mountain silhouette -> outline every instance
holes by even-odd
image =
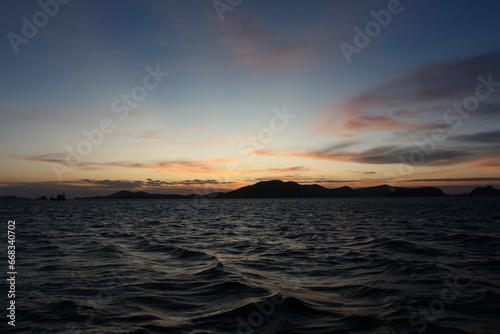
[[[438,188],[430,187],[424,187],[422,188],[397,188],[395,191],[388,195],[388,196],[393,197],[437,197],[446,196],[442,190]]]
[[[330,189],[316,184],[310,185],[301,185],[295,182],[290,181],[286,182],[279,180],[272,180],[270,181],[263,181],[231,191],[225,193],[221,192],[212,193],[205,196],[201,195],[150,194],[142,191],[134,192],[123,190],[107,196],[100,196],[76,198],[74,199],[185,199],[198,197],[215,198],[324,198],[347,197],[433,197],[446,196],[441,189],[432,187],[414,188],[394,188],[388,185],[384,185],[355,189],[346,186]],[[471,192],[471,196],[486,196],[478,194],[490,193],[495,194],[500,191],[491,187],[477,188]]]
[[[353,196],[356,197],[384,197],[388,196],[393,193],[392,187],[388,185],[383,185],[379,186],[365,188],[361,188],[353,190]]]
[[[188,196],[179,195],[163,194],[150,194],[146,192],[142,191],[133,192],[125,190],[123,190],[116,193],[106,196],[101,196],[74,198],[77,199],[178,199],[187,198]]]
[[[0,200],[29,200],[29,198],[19,197],[11,195],[7,196],[0,196]]]
[[[243,187],[227,193],[221,194],[221,198],[317,198],[332,197],[344,195],[350,195],[353,190],[349,187],[344,187],[337,189],[328,189],[318,185],[301,185],[293,181],[285,182],[278,180],[273,180],[271,181],[262,181],[252,185]]]
[[[488,186],[484,187],[478,187],[473,190],[469,193],[469,196],[500,196],[500,190],[497,189],[492,187],[493,186]]]

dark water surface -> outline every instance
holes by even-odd
[[[5,233],[8,220],[16,219],[16,332],[23,333],[500,333],[500,200],[492,198],[456,198],[429,198],[213,200],[203,203],[186,200],[25,201],[0,203]],[[7,307],[7,285],[3,278],[2,307]],[[7,268],[6,251],[2,251],[2,268]],[[6,315],[0,328],[8,328]],[[2,242],[7,245],[6,232]]]

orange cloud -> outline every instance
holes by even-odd
[[[274,168],[269,169],[249,170],[242,170],[220,169],[203,166],[198,168],[176,169],[161,170],[157,173],[171,173],[182,174],[186,173],[191,174],[216,175],[224,174],[237,175],[243,175],[259,173],[272,173],[274,174],[291,173],[291,172],[298,173],[314,171],[312,169],[301,167]]]
[[[81,169],[96,169],[96,167],[118,167],[140,169],[154,169],[169,168],[173,172],[177,171],[186,173],[193,172],[206,172],[213,170],[216,171],[217,169],[208,166],[235,163],[239,163],[239,160],[225,159],[219,159],[203,161],[172,161],[149,164],[122,162],[83,162],[79,164],[73,164],[69,165],[65,158],[65,154],[46,154],[43,155],[27,157],[21,156],[11,156],[10,158],[18,160],[23,160],[37,162],[45,162],[66,165]]]
[[[403,73],[399,76],[365,91],[355,94],[343,103],[327,110],[328,116],[317,125],[316,130],[322,133],[330,133],[341,136],[348,132],[360,133],[370,131],[409,131],[432,130],[438,128],[447,128],[442,122],[444,113],[448,110],[458,101],[463,101],[464,97],[474,93],[474,88],[479,87],[478,74],[491,72],[500,56],[499,51],[453,62],[431,64]],[[497,107],[492,107],[490,103],[481,103],[474,112],[475,116],[497,114]],[[498,92],[495,93],[492,97],[498,97]]]
[[[328,119],[318,122],[315,130],[321,133],[339,134],[340,137],[354,137],[356,133],[379,131],[392,131],[396,130],[403,131],[413,131],[433,129],[442,126],[436,125],[411,124],[387,115],[382,115],[356,110],[358,102],[353,102],[353,106],[348,103],[336,108],[331,108],[328,112],[330,115]]]
[[[349,162],[378,165],[385,164],[408,164],[414,159],[416,154],[422,158],[415,165],[420,166],[420,165],[440,167],[450,166],[477,161],[488,156],[489,152],[477,152],[473,149],[461,148],[453,148],[453,147],[436,150],[431,154],[427,155],[421,152],[421,148],[415,146],[393,145],[379,146],[357,151],[352,148],[358,142],[352,141],[334,145],[321,149],[298,152],[291,151],[287,152],[276,152],[256,151],[248,154],[260,156],[287,157],[321,160],[340,162]],[[488,166],[497,166],[490,162]]]
[[[164,162],[157,164],[132,164],[110,163],[95,163],[96,165],[103,166],[134,168],[157,169],[156,173],[194,174],[201,174],[205,175],[221,173],[225,170],[212,165],[217,165],[233,163],[238,163],[238,160],[222,159],[215,159],[217,160],[199,161],[178,161]]]
[[[188,174],[211,175],[229,174],[234,175],[261,173],[272,173],[276,174],[280,173],[299,172],[308,172],[313,170],[301,166],[297,167],[276,168],[253,170],[232,169],[227,166],[231,164],[239,167],[240,160],[226,159],[213,159],[215,160],[197,161],[170,161],[150,164],[121,162],[85,162],[78,165],[74,165],[74,167],[83,170],[94,170],[100,167],[115,167],[138,169],[154,169],[156,173],[165,174]],[[56,154],[54,155],[45,155],[30,157],[13,156],[10,158],[21,160],[40,162],[47,162],[66,165],[63,154]]]
[[[343,162],[349,162],[356,158],[365,157],[371,155],[368,153],[345,153],[327,154],[323,154],[319,152],[305,153],[293,153],[273,152],[256,151],[248,153],[251,155],[260,156],[285,157],[300,158],[317,160],[321,160]]]
[[[482,160],[477,162],[473,167],[483,169],[487,171],[492,171],[496,172],[500,171],[500,157],[495,157],[497,158],[493,158]]]
[[[273,173],[282,173],[299,172],[308,172],[313,171],[312,169],[301,167],[289,167],[287,168],[276,168],[268,170],[266,171]]]

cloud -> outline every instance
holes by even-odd
[[[16,160],[22,160],[36,162],[56,163],[61,164],[65,164],[65,154],[63,153],[48,153],[50,154],[45,154],[29,156],[24,156],[10,155],[9,158]]]
[[[428,65],[410,73],[401,79],[396,81],[389,85],[389,88],[396,89],[396,94],[406,92],[403,96],[408,100],[419,101],[425,100],[430,101],[440,100],[444,98],[454,99],[467,96],[473,94],[478,83],[478,76],[486,77],[490,74],[497,79],[500,77],[500,52],[497,51],[454,62]],[[414,87],[413,92],[406,89]]]
[[[378,86],[372,90],[355,96],[350,101],[350,105],[358,107],[367,107],[371,105],[394,106],[404,105],[409,102],[418,103],[425,101],[441,101],[445,99],[453,100],[458,99],[462,100],[467,96],[475,93],[475,89],[479,83],[478,76],[488,77],[490,73],[495,81],[499,81],[500,77],[500,52],[497,51],[463,60],[445,63],[432,64],[424,65],[417,69],[409,72],[400,77]],[[498,90],[494,96],[500,96]]]
[[[322,178],[312,181],[314,182],[317,183],[356,183],[361,181],[359,180],[337,180]]]
[[[431,166],[448,166],[471,161],[477,158],[477,155],[470,151],[455,149],[442,149],[436,150],[431,154],[427,155],[423,150],[418,147],[404,147],[394,145],[396,146],[385,146],[377,147],[364,151],[360,156],[353,159],[352,161],[355,162],[367,164],[398,164],[403,163],[407,164]]]
[[[86,161],[78,163],[69,163],[66,159],[66,153],[56,153],[52,154],[46,154],[30,156],[9,156],[13,159],[30,161],[35,162],[42,162],[60,164],[80,169],[91,169],[111,167],[116,167],[140,169],[156,169],[158,173],[178,173],[207,174],[215,173],[224,171],[224,168],[214,167],[212,166],[218,166],[233,163],[238,163],[238,160],[224,159],[220,159],[201,161],[169,161],[145,164],[146,163],[126,162],[104,162]]]
[[[452,139],[457,141],[471,143],[497,144],[500,144],[500,129],[497,130],[484,132],[474,133],[476,134],[461,135],[452,137]]]
[[[283,35],[272,31],[266,27],[258,20],[248,12],[239,11],[231,12],[231,17],[222,22],[214,16],[214,22],[221,27],[225,31],[225,35],[221,41],[221,45],[228,50],[231,55],[236,57],[239,64],[257,71],[262,74],[295,71],[300,71],[314,66],[317,61],[316,57],[312,53],[313,49],[320,45],[319,41],[305,40],[297,41],[297,36],[292,36],[293,40],[287,38]]]
[[[82,179],[80,180],[86,183],[91,183],[97,185],[105,186],[110,188],[119,189],[133,189],[142,186],[142,184],[133,181],[111,180],[98,180]]]
[[[377,174],[376,172],[372,171],[352,171],[348,170],[346,171],[352,173],[357,174],[370,175]]]
[[[191,194],[201,188],[211,185],[211,189],[215,189],[226,192],[225,185],[235,184],[235,182],[212,179],[197,179],[175,180],[170,181],[149,179],[145,180],[120,180],[98,179],[81,179],[79,180],[70,180],[62,182],[52,181],[26,182],[0,182],[0,194],[33,197],[44,195],[56,194],[61,192],[65,192],[69,198],[73,197],[102,195],[103,190],[108,191],[125,190],[141,190],[165,193],[185,194],[186,195]]]
[[[253,151],[248,154],[259,156],[286,157],[302,158],[309,159],[322,160],[347,162],[360,157],[366,153],[360,152],[349,151],[343,150],[355,144],[355,142],[349,142],[347,143],[335,144],[322,149],[314,150],[313,151],[297,152],[292,151],[288,152],[264,151]]]
[[[446,178],[424,179],[419,179],[405,180],[401,182],[499,182],[500,178],[494,177],[471,177],[467,178]]]
[[[238,160],[226,159],[219,159],[200,161],[170,161],[155,163],[115,162],[85,162],[73,165],[68,165],[64,154],[60,153],[54,154],[46,154],[34,156],[11,156],[12,159],[24,160],[28,161],[60,164],[84,170],[88,170],[112,167],[139,169],[154,169],[155,173],[164,174],[187,174],[210,175],[221,175],[226,174],[235,175],[259,173],[271,173],[275,174],[292,172],[299,173],[313,171],[311,169],[301,166],[252,170],[235,169],[231,167],[240,163]],[[133,185],[122,181],[113,181],[112,185],[118,188]],[[100,185],[108,185],[109,180],[100,180]],[[174,185],[178,183],[170,183],[163,181],[159,185]],[[87,183],[90,180],[85,179]]]
[[[444,112],[458,102],[462,102],[467,96],[475,94],[476,88],[480,82],[477,77],[487,78],[491,75],[493,81],[500,82],[500,52],[494,52],[455,62],[424,65],[415,70],[406,73],[399,77],[379,85],[370,90],[356,94],[340,105],[332,107],[328,110],[329,117],[318,123],[316,129],[323,133],[334,133],[340,136],[352,136],[351,132],[360,133],[368,131],[417,131],[445,127],[441,120]],[[490,95],[488,102],[483,103],[474,111],[475,115],[500,115],[500,107],[493,102],[500,97],[500,88]],[[482,88],[482,94],[486,93],[486,89]]]
[[[313,170],[311,169],[300,166],[296,166],[298,167],[279,168],[275,168],[267,170],[268,172],[275,173],[279,173],[298,172],[308,172]]]
[[[471,162],[483,159],[491,158],[497,156],[500,149],[500,145],[484,145],[480,147],[476,145],[467,145],[463,143],[455,146],[450,146],[443,148],[434,147],[433,152],[427,147],[423,148],[414,143],[413,145],[392,145],[378,146],[367,149],[355,149],[354,146],[358,142],[350,142],[348,143],[336,144],[322,149],[297,151],[292,150],[288,151],[255,151],[249,154],[260,156],[288,157],[339,162],[352,162],[356,163],[377,165],[382,164],[398,164],[402,163],[407,164],[429,166],[450,166],[456,164]]]
[[[500,155],[498,154],[494,156],[493,157],[481,160],[477,162],[474,166],[474,167],[484,169],[490,171],[500,171]]]
[[[214,179],[207,179],[203,180],[197,179],[190,180],[174,181],[161,181],[157,180],[147,179],[146,186],[154,186],[159,184],[172,185],[182,185],[186,186],[197,185],[204,185],[225,184],[232,184],[236,182],[226,181],[221,181]]]
[[[447,128],[448,126],[444,124],[429,123],[425,120],[421,121],[413,119],[408,119],[408,114],[397,113],[392,115],[382,115],[375,111],[367,110],[376,107],[376,103],[365,107],[357,107],[354,105],[349,105],[352,101],[348,101],[347,103],[341,106],[329,109],[329,114],[332,116],[318,122],[315,130],[320,133],[333,134],[343,138],[353,138],[362,133],[369,133],[385,131],[401,131],[408,132],[434,130],[434,129]]]
[[[198,179],[188,180],[174,181],[154,180],[149,178],[145,181],[134,181],[112,180],[99,180],[81,179],[82,182],[105,186],[110,188],[121,189],[130,189],[146,187],[180,186],[210,185],[214,185],[231,184],[236,182],[225,181],[221,181],[213,179],[208,179],[202,180]]]

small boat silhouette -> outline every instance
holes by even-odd
[[[42,197],[37,197],[37,200],[47,200],[48,198],[44,195],[40,196]]]
[[[51,194],[50,200],[53,201],[64,201],[65,199],[65,195],[64,193],[60,193],[56,196],[58,197],[53,197]]]

